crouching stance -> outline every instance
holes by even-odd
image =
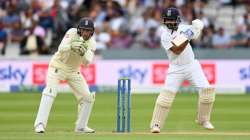
[[[66,33],[64,37],[59,46],[58,51],[54,55],[51,60],[49,64],[48,72],[46,82],[46,86],[43,91],[41,100],[34,126],[37,133],[44,133],[46,128],[49,115],[52,106],[55,99],[57,95],[58,85],[61,80],[66,80],[73,92],[78,102],[78,112],[76,124],[75,128],[75,132],[95,133],[95,131],[88,127],[88,122],[90,115],[95,99],[95,93],[91,93],[85,79],[80,72],[80,68],[81,64],[88,66],[92,61],[94,56],[94,52],[96,48],[96,43],[92,36],[94,32],[94,24],[91,19],[87,18],[82,18],[79,23],[78,27],[69,29]]]
[[[159,95],[156,101],[154,110],[150,126],[152,133],[159,133],[161,129],[164,125],[165,120],[167,117],[178,90],[184,80],[188,80],[194,86],[199,90],[198,112],[197,117],[197,123],[201,125],[206,129],[214,130],[214,126],[210,123],[210,117],[214,101],[215,101],[215,93],[213,88],[209,85],[208,81],[205,76],[199,63],[194,57],[193,51],[191,46],[189,43],[190,40],[198,38],[203,28],[203,23],[198,19],[192,21],[192,25],[179,25],[180,21],[180,14],[176,8],[168,8],[162,11],[163,26],[164,30],[161,36],[161,44],[165,49],[169,59],[170,64],[165,81],[165,87],[163,91]]]

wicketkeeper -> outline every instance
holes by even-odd
[[[214,101],[215,101],[215,95],[214,88],[211,87],[202,70],[200,63],[195,59],[193,51],[191,46],[189,42],[193,39],[197,39],[202,31],[204,25],[202,21],[198,19],[192,21],[192,25],[179,25],[180,21],[180,15],[178,9],[174,8],[166,8],[162,13],[163,26],[164,30],[161,36],[161,44],[165,49],[169,59],[170,63],[168,71],[165,80],[165,87],[163,91],[159,95],[156,101],[154,110],[152,120],[150,125],[152,133],[160,133],[160,129],[163,127],[166,117],[167,117],[178,90],[184,79],[189,80],[192,85],[199,89],[199,93],[197,123],[201,124],[205,128],[210,130],[215,128],[210,121],[210,117]]]
[[[95,131],[87,126],[90,115],[95,98],[95,93],[91,93],[85,79],[80,72],[80,68],[81,64],[88,66],[92,62],[96,48],[96,42],[93,37],[94,31],[94,24],[92,20],[88,18],[82,18],[79,23],[77,28],[72,28],[67,31],[59,46],[58,50],[53,56],[49,64],[47,78],[46,82],[46,86],[42,93],[42,96],[36,120],[34,125],[36,133],[44,133],[46,128],[49,115],[53,102],[57,95],[59,82],[61,80],[66,80],[73,92],[78,102],[78,114],[75,128],[75,132],[94,133]]]

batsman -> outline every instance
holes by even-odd
[[[195,59],[193,51],[191,46],[190,41],[199,37],[204,25],[202,21],[198,19],[193,20],[191,25],[180,24],[181,20],[179,10],[173,7],[169,7],[171,8],[164,9],[162,13],[163,28],[164,28],[163,32],[161,35],[161,44],[165,50],[168,56],[169,60],[169,66],[165,81],[164,89],[160,93],[156,101],[152,118],[150,126],[152,133],[160,133],[161,129],[164,125],[165,120],[167,117],[178,90],[184,80],[188,80],[192,85],[198,89],[199,93],[198,108],[196,122],[206,129],[212,130],[214,127],[210,121],[210,117],[212,110],[213,104],[215,100],[215,92],[213,87],[211,87],[202,70],[200,63]]]
[[[55,99],[57,95],[59,82],[65,79],[73,91],[73,93],[76,98],[78,102],[78,112],[76,124],[75,128],[75,132],[89,133],[93,133],[96,131],[88,127],[88,122],[91,112],[93,104],[95,100],[95,92],[91,93],[85,79],[80,72],[80,68],[81,64],[88,66],[92,62],[96,48],[96,42],[93,37],[94,31],[94,25],[93,21],[89,18],[81,18],[77,28],[72,28],[67,31],[58,48],[57,52],[53,56],[49,64],[47,77],[46,80],[46,86],[43,90],[39,108],[36,119],[34,124],[35,132],[40,133],[44,133],[46,128],[49,115],[52,106]]]

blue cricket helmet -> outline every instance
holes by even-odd
[[[168,28],[173,30],[177,30],[178,28],[179,23],[181,22],[180,17],[180,13],[178,9],[174,7],[169,7],[171,8],[167,8],[163,10],[161,15],[163,22],[167,27]],[[174,21],[176,22],[174,23],[169,23],[166,21],[171,21],[169,20]]]
[[[80,29],[87,29],[92,30],[91,37],[93,35],[95,28],[94,27],[94,23],[92,19],[85,17],[83,18],[81,18],[77,27],[77,33],[80,34]]]

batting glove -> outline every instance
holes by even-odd
[[[200,31],[204,28],[204,24],[201,20],[197,19],[196,19],[192,21],[192,24],[193,28],[199,31]]]
[[[184,34],[185,37],[190,41],[192,38],[193,40],[194,33],[192,29],[188,29],[185,31],[180,33],[183,34]]]
[[[197,19],[195,20],[192,21],[192,27],[194,32],[194,36],[193,39],[197,39],[200,35],[201,34],[203,27],[204,29],[204,24],[201,20]]]

